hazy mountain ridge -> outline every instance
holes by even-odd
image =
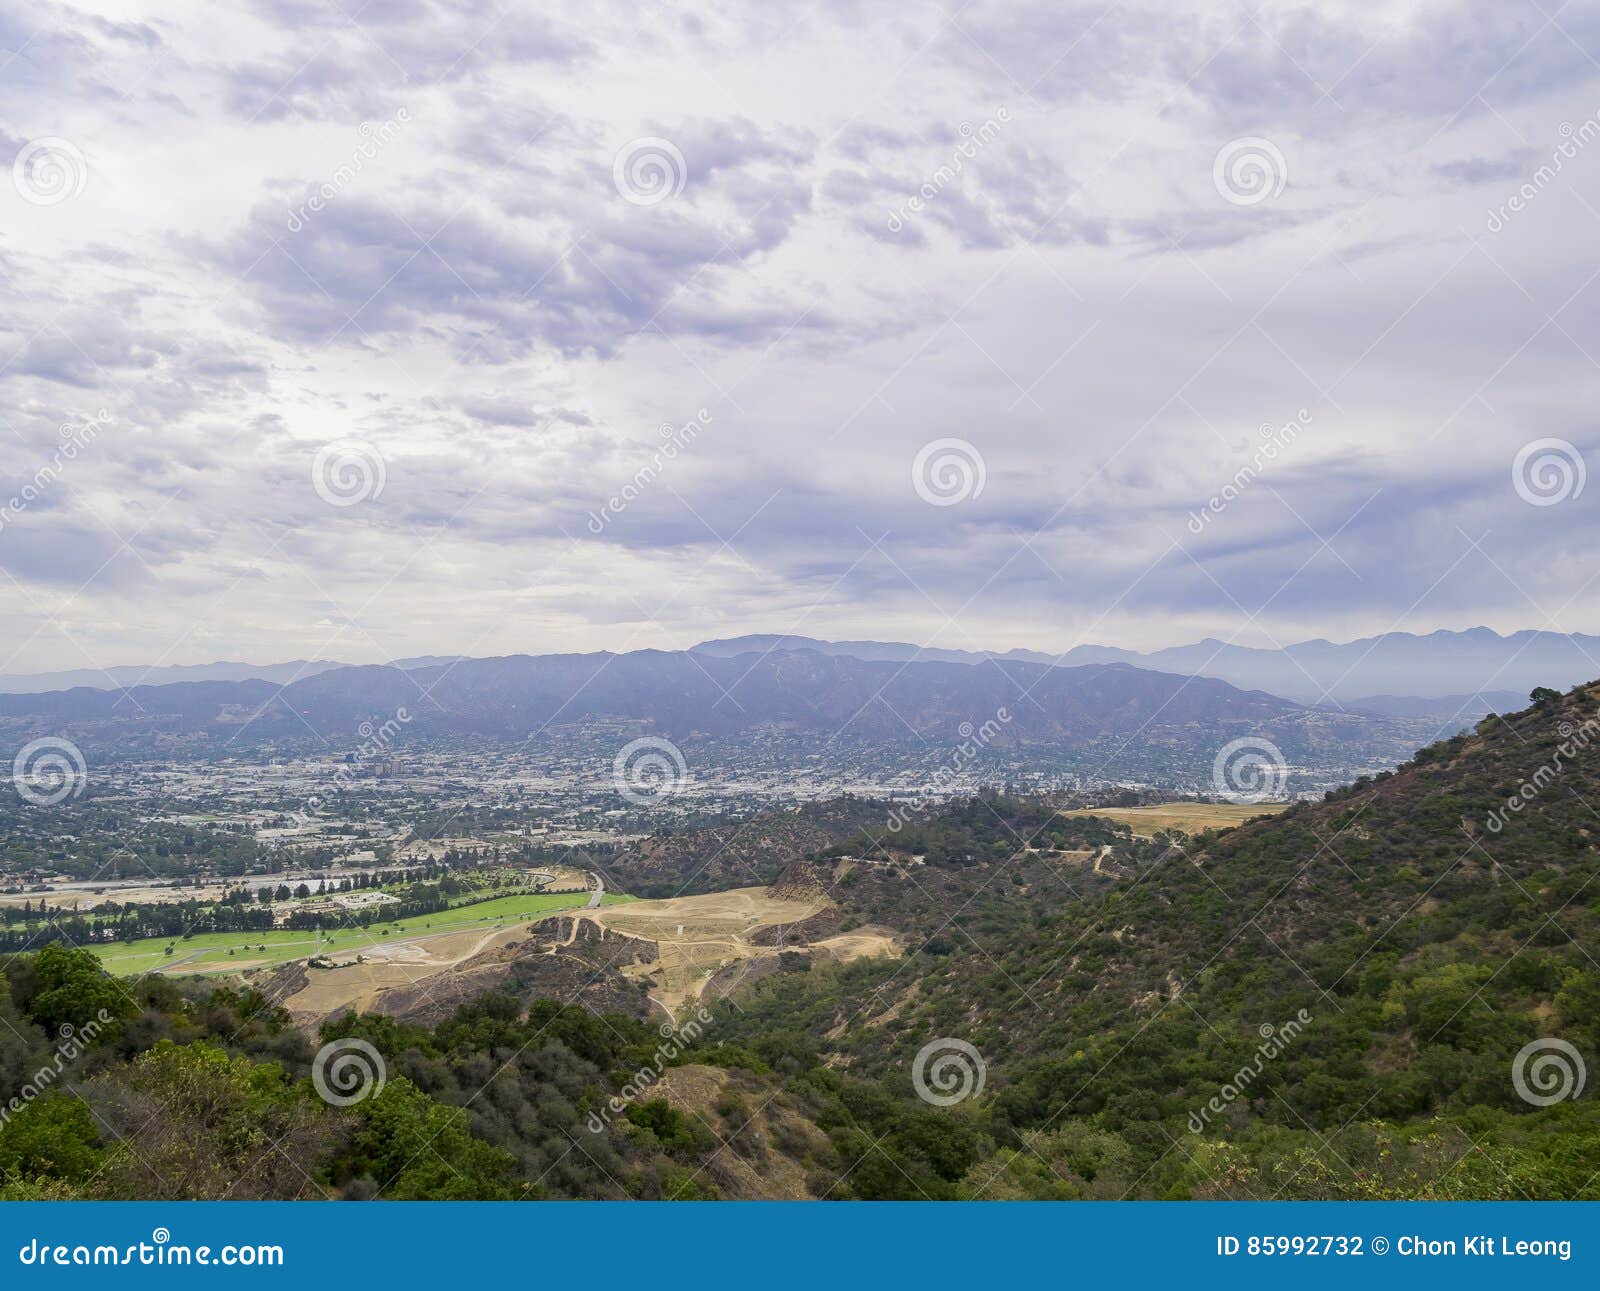
[[[1086,644],[1056,655],[1031,650],[975,651],[924,648],[906,643],[858,641],[829,642],[800,637],[750,636],[704,642],[691,648],[695,653],[724,656],[776,648],[803,649],[883,660],[933,659],[967,663],[1001,660],[1074,666],[1101,663],[1122,663],[1158,671],[1218,678],[1241,688],[1259,689],[1304,703],[1337,703],[1349,708],[1374,695],[1396,704],[1411,700],[1471,699],[1462,712],[1463,723],[1473,721],[1511,696],[1519,706],[1535,685],[1567,689],[1600,673],[1600,637],[1539,631],[1521,631],[1505,636],[1483,627],[1459,631],[1440,630],[1426,635],[1396,632],[1340,643],[1318,638],[1275,649],[1236,645],[1209,638],[1196,643],[1147,652]],[[1439,710],[1418,705],[1416,716]]]
[[[340,662],[325,660],[293,660],[283,663],[259,665],[229,661],[191,665],[128,665],[27,674],[0,674],[0,694],[35,694],[86,688],[100,690],[118,690],[133,687],[191,683],[257,680],[286,684],[317,673],[348,666]]]
[[[127,665],[25,674],[0,674],[0,694],[35,694],[83,688],[116,691],[139,686],[158,686],[194,682],[259,680],[283,685],[324,672],[352,666],[336,660],[291,660],[283,663],[257,664],[228,661],[191,665]],[[450,663],[460,656],[423,656],[392,661],[392,665],[404,670]]]
[[[808,651],[723,657],[642,650],[628,654],[513,656],[414,669],[374,666],[330,670],[282,687],[259,681],[189,683],[112,692],[87,689],[0,698],[0,728],[13,738],[54,733],[131,752],[176,741],[225,741],[242,750],[253,743],[315,739],[349,742],[364,723],[380,724],[403,715],[407,740],[453,735],[521,740],[546,729],[621,723],[678,740],[770,730],[806,731],[852,740],[954,746],[988,724],[986,742],[994,748],[1138,740],[1139,745],[1206,759],[1228,739],[1253,735],[1275,740],[1290,759],[1325,756],[1380,763],[1415,747],[1415,723],[1304,707],[1259,691],[1242,691],[1220,680],[1177,676],[1119,664],[1053,668],[1031,663],[990,660],[978,664],[878,662]]]
[[[905,642],[861,640],[831,641],[796,635],[758,634],[700,642],[685,652],[642,651],[634,653],[690,653],[703,658],[806,651],[873,662],[975,664],[989,661],[1067,667],[1119,663],[1153,671],[1216,678],[1244,690],[1260,690],[1305,704],[1324,704],[1394,716],[1473,722],[1488,712],[1519,706],[1535,685],[1566,689],[1600,672],[1600,637],[1525,630],[1505,637],[1485,627],[1420,635],[1398,632],[1338,643],[1319,638],[1275,649],[1236,645],[1213,639],[1147,652],[1101,645],[1079,645],[1059,655],[1034,650],[976,651],[920,646]],[[416,671],[470,661],[447,655],[398,659],[387,665],[351,665],[322,660],[259,665],[228,662],[184,666],[138,665],[48,673],[0,675],[0,694],[30,694],[78,688],[111,689],[190,682],[259,680],[285,684],[352,667],[384,666]],[[599,655],[518,655],[505,657],[567,659]]]
[[[1527,705],[1528,696],[1517,692],[1496,690],[1470,695],[1450,695],[1433,698],[1413,696],[1381,695],[1366,696],[1342,701],[1339,706],[1348,711],[1370,713],[1385,716],[1421,719],[1464,727],[1473,724],[1489,713],[1516,711]]]

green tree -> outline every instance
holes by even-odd
[[[97,957],[86,949],[51,942],[35,956],[36,992],[27,1005],[28,1012],[49,1033],[58,1033],[67,1025],[77,1030],[105,1014],[114,1019],[126,1018],[136,1010],[129,991],[103,970]]]
[[[377,1188],[377,1195],[392,1200],[508,1200],[520,1195],[512,1156],[471,1136],[465,1110],[439,1105],[403,1076],[390,1079],[378,1094],[358,1106],[364,1123],[356,1134],[347,1172],[365,1177]]]
[[[55,1090],[26,1103],[0,1127],[0,1178],[44,1178],[78,1183],[92,1176],[104,1158],[96,1123],[89,1107],[80,1099]]]

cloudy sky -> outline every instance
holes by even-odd
[[[266,0],[255,4],[9,5],[0,21],[0,469],[0,673],[136,663],[669,647],[752,630],[906,639],[952,647],[1164,646],[1210,634],[1251,644],[1476,625],[1600,631],[1593,520],[1600,484],[1580,487],[1600,439],[1600,5],[1537,0],[1264,3],[554,4]]]

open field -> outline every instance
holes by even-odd
[[[1160,830],[1177,831],[1193,834],[1209,829],[1228,829],[1258,817],[1274,815],[1287,809],[1288,803],[1267,802],[1251,804],[1176,802],[1139,807],[1080,809],[1059,813],[1067,817],[1099,817],[1128,825],[1137,836],[1150,837]]]
[[[50,906],[88,911],[112,901],[123,904],[154,904],[220,901],[231,891],[243,887],[251,891],[263,885],[273,887],[286,884],[293,887],[305,882],[314,889],[309,901],[325,900],[325,895],[315,890],[320,880],[315,873],[301,871],[259,875],[253,874],[217,879],[197,885],[190,882],[118,880],[77,880],[54,882],[41,891],[32,889],[0,894],[0,906],[19,906],[47,901]],[[533,869],[511,866],[466,872],[468,878],[486,886],[494,877],[506,877],[519,884],[537,875],[548,876],[547,888],[583,887],[587,882],[587,871],[568,865],[544,865]],[[322,878],[335,882],[361,874],[401,869],[418,863],[411,858],[389,865],[344,866],[321,872]],[[396,890],[392,883],[381,890]]]
[[[438,975],[460,969],[479,956],[525,936],[525,924],[516,922],[494,922],[465,930],[430,934],[374,946],[335,948],[328,956],[334,968],[308,973],[304,986],[283,1001],[297,1021],[313,1023],[331,1014],[350,1010],[366,1013],[387,991],[424,986]]]
[[[623,968],[623,974],[646,980],[652,998],[671,1016],[702,995],[715,976],[737,964],[770,972],[785,946],[759,944],[751,938],[760,929],[799,923],[829,908],[829,900],[779,897],[766,888],[743,889],[665,900],[642,900],[606,893],[598,909],[586,905],[592,893],[511,895],[430,915],[323,933],[296,931],[198,934],[186,939],[153,939],[91,947],[108,971],[123,977],[152,972],[173,975],[246,972],[313,958],[330,960],[336,967],[312,974],[286,1004],[298,1018],[312,1020],[346,1008],[369,1009],[387,991],[417,987],[440,973],[478,971],[490,953],[515,942],[529,922],[562,913],[656,945],[660,959]],[[901,953],[890,929],[864,928],[812,942],[817,953],[839,961]]]
[[[657,943],[659,962],[634,966],[633,973],[648,980],[651,997],[674,1019],[684,1005],[700,997],[717,973],[744,960],[775,959],[785,947],[754,944],[749,937],[760,928],[797,923],[823,911],[832,904],[827,899],[797,900],[774,896],[770,888],[754,887],[688,897],[636,902],[629,907],[581,915],[617,932]],[[828,948],[841,960],[876,953],[899,953],[890,937],[834,938],[840,945]]]
[[[585,893],[567,894],[527,894],[506,897],[397,921],[338,930],[325,934],[303,931],[204,933],[185,939],[152,938],[128,943],[101,944],[90,947],[109,972],[123,977],[154,971],[177,974],[242,970],[279,964],[325,954],[370,953],[420,935],[431,936],[456,931],[488,930],[520,924],[561,911],[585,907],[588,897]],[[604,905],[625,904],[633,899],[607,894]]]

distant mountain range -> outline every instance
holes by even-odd
[[[335,749],[356,747],[363,725],[382,725],[404,710],[405,745],[445,735],[520,741],[542,731],[629,730],[678,740],[793,733],[936,751],[955,747],[989,724],[985,743],[993,748],[1134,746],[1142,758],[1208,769],[1215,751],[1233,738],[1270,738],[1291,762],[1348,767],[1396,762],[1430,734],[1415,722],[1311,708],[1211,678],[1191,678],[1118,664],[1053,667],[1012,660],[968,663],[878,661],[810,650],[721,655],[647,650],[633,653],[504,657],[421,667],[373,666],[326,670],[284,686],[254,679],[0,696],[0,735],[15,743],[42,734],[63,734],[87,746],[123,752],[182,751],[214,743],[236,748],[323,739]]]
[[[86,687],[97,689],[117,690],[138,686],[157,686],[190,682],[260,680],[282,685],[323,672],[350,666],[337,661],[321,660],[294,660],[284,663],[260,665],[236,662],[222,662],[194,665],[130,665],[29,674],[0,674],[0,694],[32,694]],[[406,669],[447,663],[459,656],[425,656],[394,661],[393,666]]]
[[[1443,733],[1475,722],[1489,712],[1519,710],[1535,685],[1563,690],[1600,675],[1600,637],[1528,631],[1503,636],[1485,627],[1460,632],[1394,633],[1343,643],[1315,640],[1276,649],[1232,645],[1212,639],[1148,653],[1086,644],[1056,656],[1036,651],[975,652],[878,641],[828,641],[802,636],[754,635],[704,642],[685,652],[642,651],[625,654],[510,656],[531,668],[526,678],[540,695],[544,676],[559,694],[559,679],[589,667],[574,660],[679,658],[686,669],[685,703],[691,707],[707,698],[693,691],[697,674],[702,682],[713,659],[812,655],[876,665],[1043,666],[1068,670],[1116,664],[1160,674],[1215,679],[1245,692],[1265,692],[1298,704],[1435,723]],[[372,676],[386,671],[417,675],[448,668],[452,687],[467,677],[504,677],[509,659],[464,660],[456,656],[422,656],[379,666],[350,666],[322,659],[263,665],[229,662],[187,666],[123,667],[0,677],[0,697],[88,689],[109,695],[186,683],[262,683],[326,697],[318,705],[336,704],[335,693],[363,694]],[[619,703],[612,695],[610,713],[661,721],[659,698],[648,715],[639,704]],[[530,695],[525,710],[536,725],[551,719]],[[710,729],[726,725],[726,714],[696,709]],[[520,721],[524,707],[513,707],[490,722]],[[781,704],[770,714],[778,720],[800,720]],[[722,691],[712,687],[709,698],[727,707]],[[239,703],[264,703],[270,689]],[[323,688],[300,689],[319,678],[327,679]],[[680,723],[691,716],[687,707],[673,715]],[[629,675],[646,665],[639,663],[620,670]],[[782,685],[763,698],[774,701]],[[983,689],[969,677],[962,684]]]
[[[1232,645],[1215,639],[1149,652],[1084,644],[1057,656],[1035,651],[979,652],[925,648],[903,643],[864,641],[827,642],[804,637],[750,636],[705,642],[692,648],[699,654],[726,656],[775,649],[808,649],[878,661],[930,660],[971,663],[987,659],[1072,666],[1099,663],[1120,663],[1175,674],[1211,677],[1311,704],[1336,703],[1344,707],[1370,706],[1420,717],[1443,712],[1442,700],[1464,707],[1468,718],[1494,710],[1524,707],[1529,690],[1538,685],[1564,690],[1600,675],[1600,637],[1525,630],[1505,636],[1481,627],[1459,632],[1440,631],[1425,635],[1395,632],[1339,644],[1319,639],[1274,649]]]

